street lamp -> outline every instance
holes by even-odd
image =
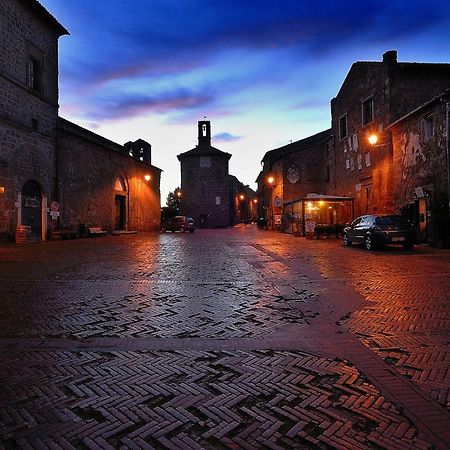
[[[176,195],[179,199],[182,195],[182,194],[181,190],[177,190],[176,193]]]
[[[147,174],[144,176],[144,180],[148,182],[149,181],[151,180],[151,175]]]
[[[244,200],[245,198],[244,194],[240,194],[239,196],[240,200]]]

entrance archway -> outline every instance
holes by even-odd
[[[23,186],[21,192],[21,212],[20,219],[21,225],[26,225],[31,227],[31,241],[38,241],[42,240],[42,202],[43,196],[41,187],[38,182],[29,179]]]
[[[127,208],[127,185],[124,179],[120,176],[116,178],[115,185],[115,197],[114,220],[114,230],[126,230],[127,214],[126,215]]]

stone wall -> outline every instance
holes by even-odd
[[[153,231],[159,229],[160,221],[160,170],[146,163],[130,157],[124,147],[92,133],[65,120],[60,118],[59,135],[59,165],[58,184],[60,193],[59,198],[62,212],[61,225],[73,229],[78,229],[81,223],[91,226],[98,226],[111,232],[115,226],[115,211],[116,179],[120,176],[126,183],[126,229],[140,231]],[[145,175],[151,175],[151,181],[144,180]]]
[[[56,22],[51,23],[45,12],[36,11],[34,2],[25,2],[6,0],[0,0],[0,188],[0,233],[13,233],[18,222],[20,210],[17,203],[23,184],[29,180],[36,180],[41,187],[44,201],[51,200],[54,196],[56,134],[58,111],[58,37],[65,32]],[[38,62],[40,70],[38,89],[29,88],[27,82],[27,65],[30,55]]]
[[[408,113],[450,86],[450,65],[436,64],[396,63],[396,52],[392,51],[383,55],[383,62],[358,62],[353,65],[336,98],[331,101],[332,126],[335,142],[335,168],[335,195],[355,197],[355,216],[370,213],[395,213],[398,207],[393,198],[395,188],[394,181],[393,150],[390,132],[385,129],[393,121]],[[365,126],[362,122],[362,106],[364,101],[373,96],[373,120]],[[341,137],[339,122],[347,114],[347,136]],[[376,145],[371,145],[368,141],[368,136],[377,133],[379,139]]]
[[[416,222],[423,222],[422,227],[426,238],[432,242],[440,240],[445,231],[439,229],[446,220],[447,213],[446,204],[448,193],[448,182],[447,141],[448,127],[446,115],[446,102],[441,99],[434,101],[395,124],[391,127],[393,144],[393,170],[394,184],[393,197],[395,206],[397,210],[403,209]],[[426,136],[424,122],[427,118],[432,120],[434,133],[430,136]],[[423,200],[423,207],[419,212],[419,204]],[[420,217],[421,212],[425,217]]]
[[[200,155],[190,155],[181,157],[181,187],[182,191],[181,204],[181,213],[193,218],[198,227],[200,224],[200,216],[207,215],[207,227],[226,227],[230,225],[230,206],[228,172],[228,157],[220,155],[210,155],[210,167],[200,167]],[[220,198],[220,204],[216,203],[216,198]]]

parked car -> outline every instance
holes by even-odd
[[[363,244],[367,250],[371,250],[377,247],[386,244],[399,244],[409,249],[413,247],[415,239],[415,235],[412,225],[406,217],[395,215],[364,215],[354,220],[351,225],[347,226],[344,230],[343,239],[344,246],[349,246],[354,243],[359,244]]]
[[[161,226],[161,232],[169,231],[174,232],[176,231],[193,233],[195,230],[194,220],[190,217],[182,216],[176,216],[171,218],[164,222]]]

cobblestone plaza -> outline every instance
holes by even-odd
[[[193,234],[144,234],[32,244],[27,246],[3,245],[0,250],[0,448],[76,449],[273,448],[325,449],[444,449],[450,447],[449,295],[450,251],[418,246],[412,252],[394,247],[370,253],[358,247],[344,248],[338,240],[308,240],[243,226],[234,229],[198,230]]]

